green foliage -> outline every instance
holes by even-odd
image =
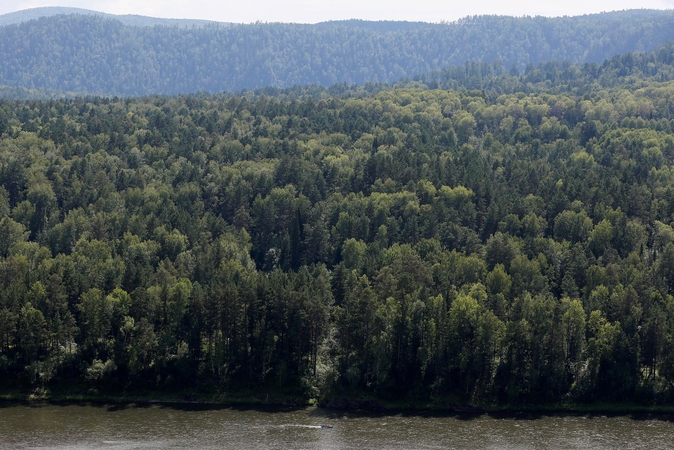
[[[394,89],[375,94],[293,98],[256,95],[0,102],[9,129],[0,136],[0,377],[9,384],[38,385],[78,380],[96,389],[157,389],[312,388],[315,396],[350,388],[380,395],[414,395],[470,401],[549,402],[565,399],[669,401],[672,397],[674,316],[674,84],[652,82],[632,89],[609,89],[578,97],[571,94],[503,95],[423,89]]]

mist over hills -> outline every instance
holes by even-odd
[[[17,24],[45,17],[50,17],[58,15],[80,15],[100,17],[117,20],[126,25],[133,26],[168,26],[187,27],[202,26],[207,24],[218,23],[213,21],[192,19],[170,19],[128,14],[126,15],[120,15],[110,14],[92,10],[80,8],[60,7],[37,7],[0,15],[0,26]]]
[[[472,61],[495,62],[506,71],[524,71],[528,65],[554,60],[577,63],[600,62],[614,55],[635,51],[649,51],[674,38],[674,11],[634,10],[573,17],[550,18],[536,17],[476,16],[449,23],[341,21],[325,22],[313,25],[272,23],[240,24],[202,24],[198,27],[170,26],[134,26],[122,22],[119,16],[86,15],[81,13],[43,17],[0,27],[0,85],[36,89],[111,95],[142,95],[232,91],[270,86],[281,88],[297,85],[315,84],[329,86],[336,83],[359,84],[384,82],[388,83]]]

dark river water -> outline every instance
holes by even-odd
[[[376,415],[312,408],[289,411],[221,408],[192,408],[176,406],[157,406],[61,405],[56,404],[22,405],[0,403],[0,448],[19,449],[317,449],[621,449],[674,449],[674,418],[665,416],[540,415],[494,416],[490,415],[466,416],[415,415],[410,414]],[[322,423],[332,423],[333,429],[320,429]]]

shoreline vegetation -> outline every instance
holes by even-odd
[[[0,407],[13,404],[63,404],[124,405],[133,406],[156,405],[181,408],[235,408],[275,410],[299,409],[316,407],[367,414],[440,414],[469,416],[490,415],[526,415],[531,414],[552,415],[674,415],[674,405],[648,405],[631,402],[619,403],[598,402],[590,403],[565,402],[537,404],[472,404],[450,401],[417,401],[406,399],[393,400],[373,397],[364,393],[360,395],[345,395],[327,399],[301,398],[276,392],[207,395],[202,393],[188,392],[170,392],[146,394],[134,393],[119,395],[76,391],[52,393],[51,391],[38,389],[33,391],[6,391],[0,393]]]

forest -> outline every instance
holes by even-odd
[[[45,6],[47,7],[35,7],[21,10],[0,15],[0,26],[19,24],[33,20],[55,16],[74,15],[95,16],[118,21],[125,25],[141,27],[163,26],[170,27],[188,28],[199,27],[204,25],[218,23],[224,26],[229,24],[225,22],[215,22],[207,20],[189,19],[177,19],[161,18],[132,14],[111,14],[93,10],[73,7]]]
[[[0,27],[0,85],[91,94],[116,95],[172,95],[200,92],[217,93],[268,87],[284,88],[309,84],[331,86],[335,84],[394,83],[401,79],[458,65],[481,62],[496,66],[496,72],[521,73],[530,64],[535,66],[553,60],[578,64],[599,63],[617,54],[632,52],[650,52],[674,37],[674,11],[634,10],[582,16],[550,18],[540,17],[473,16],[450,23],[339,21],[318,23],[314,25],[273,23],[195,25],[191,28],[182,26],[131,26],[112,18],[81,15],[58,15]]]
[[[440,89],[457,77],[457,68],[399,86],[270,89],[229,94],[113,98],[91,97],[45,101],[0,100],[0,379],[5,389],[52,389],[65,385],[91,392],[169,391],[208,394],[237,390],[264,392],[290,388],[298,398],[328,400],[343,393],[481,404],[544,404],[564,401],[665,403],[674,399],[674,82],[658,78],[658,68],[672,63],[672,49],[658,53],[625,55],[591,67],[552,63],[494,79],[489,89]],[[586,80],[570,89],[568,79]]]

